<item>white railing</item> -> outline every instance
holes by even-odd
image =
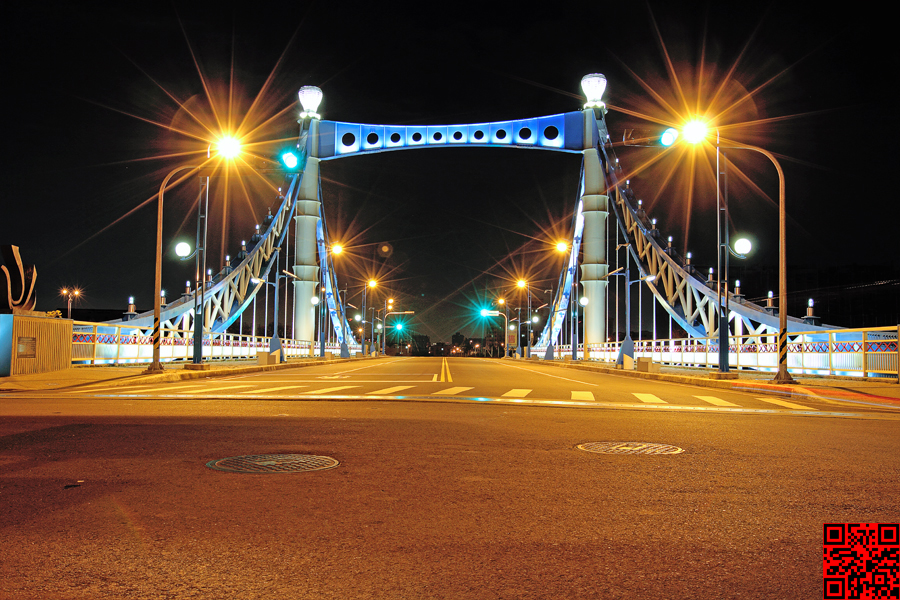
[[[788,371],[797,374],[840,376],[900,377],[898,351],[898,327],[869,328],[788,333]],[[712,368],[719,366],[719,343],[717,337],[696,338],[634,341],[634,357],[650,357],[655,362],[673,366]],[[729,369],[777,372],[777,333],[729,336]],[[588,344],[589,360],[615,362],[619,352],[620,342],[611,342],[603,344]],[[563,345],[554,349],[555,358],[561,360],[572,356],[571,345]],[[544,358],[546,348],[532,348],[532,354]],[[580,344],[577,357],[584,358],[584,348]]]
[[[152,328],[113,324],[74,321],[72,339],[72,365],[148,363],[153,360]],[[204,360],[255,360],[258,351],[268,352],[270,337],[223,333],[206,333],[203,338],[203,348],[202,355]],[[161,335],[160,357],[163,362],[189,361],[193,359],[193,332],[189,330],[162,328]],[[282,338],[281,343],[285,358],[318,356],[319,345],[312,348],[310,342]],[[339,354],[340,346],[327,345],[325,351]],[[361,348],[357,345],[350,348],[351,353],[358,352]]]

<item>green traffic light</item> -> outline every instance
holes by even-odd
[[[282,162],[287,168],[292,169],[296,168],[299,163],[299,158],[293,151],[288,151],[283,153],[281,157]]]
[[[673,145],[677,139],[678,135],[678,131],[673,128],[667,128],[663,133],[660,139],[660,142],[662,145],[667,147]]]

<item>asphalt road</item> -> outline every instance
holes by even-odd
[[[811,598],[822,593],[821,533],[824,522],[898,522],[900,423],[896,409],[806,400],[794,407],[771,403],[772,398],[505,361],[424,358],[379,360],[191,382],[112,388],[100,385],[68,393],[8,395],[0,401],[0,598]],[[236,455],[298,454],[331,457],[341,464],[328,470],[267,474],[228,473],[207,467],[208,462]],[[677,454],[597,454],[577,448],[591,442],[671,445],[684,450]]]

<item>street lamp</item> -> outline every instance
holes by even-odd
[[[160,186],[158,194],[157,229],[155,279],[154,321],[152,333],[153,347],[153,358],[145,373],[161,373],[163,369],[160,359],[161,329],[160,331],[161,305],[162,237],[164,194],[169,182],[174,175],[183,170],[199,171],[201,166],[183,165],[172,170],[164,179]],[[198,219],[197,250],[203,252],[203,260],[197,255],[197,280],[201,298],[205,299],[203,280],[202,274],[206,271],[205,255],[206,239],[206,208],[208,208],[208,195],[209,177],[201,178],[201,192],[205,196],[198,204]],[[215,143],[218,156],[231,160],[240,154],[241,147],[240,141],[230,136],[224,136]],[[203,320],[195,297],[194,328],[194,352],[193,363],[198,365],[202,363],[202,328]],[[200,234],[201,220],[203,224],[203,246],[200,245]],[[209,160],[213,144],[210,145],[206,154]]]
[[[80,290],[76,288],[68,289],[70,288],[63,288],[60,293],[63,297],[67,298],[67,319],[72,319],[71,315],[73,300],[78,298],[80,295]]]
[[[782,384],[793,383],[794,380],[787,370],[787,333],[786,232],[785,181],[784,174],[779,162],[771,152],[756,146],[720,139],[719,131],[716,127],[717,185],[717,207],[721,196],[719,189],[719,157],[720,149],[745,149],[755,151],[767,157],[774,164],[779,180],[779,321],[778,344],[778,370],[773,381]],[[698,121],[692,121],[685,126],[685,137],[689,142],[697,143],[706,139],[708,130],[705,124]],[[719,230],[719,246],[720,274],[723,253],[721,235],[722,210],[720,207]],[[721,339],[722,321],[720,300],[719,304],[720,322],[720,353],[721,351]],[[724,210],[726,220],[727,218],[727,205]],[[720,372],[722,368],[722,361],[720,357]],[[727,360],[725,360],[725,371],[727,371]],[[726,237],[725,246],[729,246]],[[727,235],[727,219],[725,226]],[[721,283],[719,293],[721,297]],[[727,286],[727,273],[725,284]],[[727,253],[725,259],[727,265]],[[727,144],[722,146],[723,141]],[[725,293],[727,298],[727,287]]]
[[[529,359],[531,355],[532,333],[531,306],[530,286],[527,281],[521,279],[517,281],[517,288],[526,290],[528,315],[528,327],[527,332],[528,338],[525,357]]]
[[[364,355],[369,353],[367,351],[368,347],[366,341],[365,331],[367,311],[367,289],[373,289],[377,286],[377,282],[371,278],[363,288],[362,309],[363,318],[362,322],[363,328],[362,342]],[[372,334],[374,339],[374,328]]]

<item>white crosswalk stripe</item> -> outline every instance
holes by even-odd
[[[802,405],[789,402],[781,400],[766,398],[757,398],[757,400],[780,406],[794,410],[814,411],[818,409],[816,409]]]
[[[412,388],[416,386],[395,386],[374,391],[366,393],[369,395],[390,395],[400,391]]]
[[[304,392],[304,395],[325,394],[347,389],[354,388],[360,386],[350,385],[347,386],[338,386],[334,387],[317,389]]]
[[[701,400],[706,402],[717,406],[728,407],[738,407],[739,405],[730,402],[716,397],[710,396],[702,396],[696,395],[695,397]]]
[[[291,385],[289,386],[282,386],[269,388],[265,388],[239,392],[241,394],[268,394],[277,391],[292,389],[297,389],[310,387],[306,385]]]
[[[452,387],[433,393],[439,395],[454,395],[474,388],[471,387]]]
[[[533,391],[532,389],[513,389],[501,395],[504,397],[514,397],[523,398]]]
[[[667,404],[667,402],[652,394],[642,393],[632,393],[636,398],[642,402],[646,403],[663,404]]]
[[[571,400],[579,400],[594,401],[595,399],[593,393],[589,391],[571,391]]]

